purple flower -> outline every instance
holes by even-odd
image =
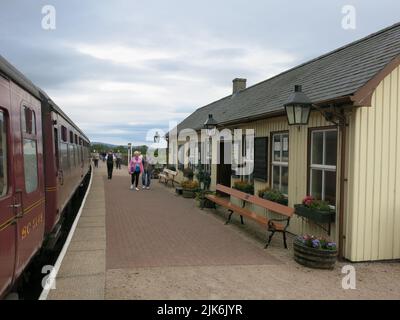
[[[312,239],[312,244],[313,248],[317,248],[320,247],[320,241],[318,239],[314,239],[313,241]]]
[[[327,249],[331,249],[331,250],[336,248],[336,243],[332,242],[330,242],[326,244]]]

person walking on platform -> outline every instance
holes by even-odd
[[[108,179],[112,179],[112,175],[114,164],[114,155],[112,151],[110,150],[106,156],[107,169],[108,173]]]
[[[120,169],[119,170],[121,169],[122,157],[122,156],[119,150],[118,150],[116,154],[116,169]]]
[[[92,155],[92,157],[94,164],[95,168],[98,168],[99,156],[99,154],[95,149]]]
[[[142,161],[144,170],[142,176],[142,188],[145,189],[145,187],[148,191],[150,188],[151,178],[153,170],[153,167],[152,160],[150,157],[146,156],[144,156]]]
[[[139,181],[140,174],[143,172],[143,167],[142,158],[139,151],[135,151],[133,156],[129,164],[129,173],[131,176],[131,186],[130,188],[132,191],[135,186],[136,191],[139,191],[138,185]]]

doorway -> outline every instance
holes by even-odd
[[[217,184],[220,184],[229,187],[231,187],[231,175],[232,171],[231,170],[232,146],[232,142],[230,141],[225,141],[222,137],[219,146],[218,162],[217,169]]]

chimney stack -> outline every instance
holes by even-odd
[[[242,90],[246,89],[246,84],[247,80],[243,78],[237,78],[233,80],[233,94],[235,94]]]

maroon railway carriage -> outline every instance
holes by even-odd
[[[50,244],[57,239],[66,209],[90,168],[89,153],[90,141],[83,133],[42,90],[37,87],[0,56],[0,298],[4,296],[15,284],[32,259],[45,244]]]

